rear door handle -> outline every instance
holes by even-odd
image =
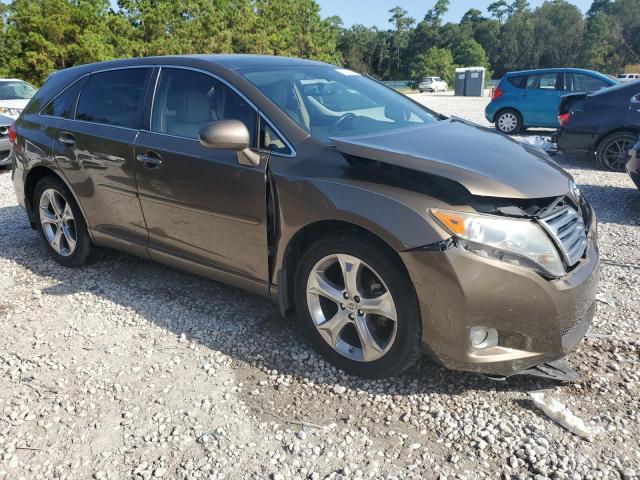
[[[146,168],[153,169],[159,168],[162,163],[161,157],[153,152],[148,151],[144,153],[146,154],[141,154],[136,157],[138,161],[142,163]]]
[[[70,132],[62,131],[60,133],[58,138],[59,142],[69,147],[74,146],[76,143],[75,137]]]

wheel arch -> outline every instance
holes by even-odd
[[[520,117],[522,123],[521,127],[525,127],[526,126],[525,122],[525,118],[521,110],[515,107],[511,106],[503,106],[495,112],[494,117],[493,115],[494,123],[496,121],[500,114],[508,110],[517,113]]]
[[[593,150],[597,151],[600,146],[605,139],[612,135],[620,133],[629,133],[633,134],[638,135],[640,134],[640,128],[629,126],[621,127],[608,131],[605,133],[600,135],[595,142]]]
[[[291,238],[284,249],[284,253],[280,270],[276,272],[278,285],[278,301],[282,315],[289,316],[295,311],[294,291],[295,271],[297,262],[304,251],[320,238],[341,234],[357,235],[374,243],[380,248],[386,251],[396,260],[403,270],[404,274],[409,278],[409,274],[397,251],[386,241],[382,237],[359,225],[342,220],[319,220],[308,224],[298,230]]]
[[[86,214],[82,206],[75,193],[66,180],[63,175],[48,166],[42,165],[38,165],[29,170],[25,178],[24,185],[24,194],[25,204],[30,223],[35,228],[36,220],[33,202],[33,196],[37,185],[44,177],[50,177],[61,181],[66,186],[80,210],[87,227],[89,227]],[[90,227],[88,229],[89,235],[92,236]]]

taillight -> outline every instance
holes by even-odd
[[[572,115],[568,112],[558,116],[558,120],[561,126],[565,126],[566,124],[569,120],[571,116]]]
[[[16,124],[14,123],[10,126],[8,134],[9,141],[12,145],[14,143],[17,137],[17,133]]]
[[[504,92],[499,86],[494,89],[491,100],[494,101],[504,95]]]

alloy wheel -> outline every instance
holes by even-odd
[[[67,257],[73,254],[76,248],[77,239],[76,224],[71,206],[59,192],[52,187],[43,191],[39,203],[39,216],[44,234],[49,244],[55,252],[62,256]]]
[[[606,167],[615,171],[624,171],[627,159],[628,159],[628,153],[632,146],[634,140],[630,137],[620,137],[607,145],[603,152],[603,156],[602,157]]]
[[[501,131],[505,133],[510,133],[516,130],[518,124],[518,120],[515,114],[507,112],[500,115],[498,122],[498,126]]]
[[[395,340],[397,329],[397,314],[394,299],[379,274],[363,261],[353,256],[342,254],[334,254],[326,257],[317,262],[311,271],[307,283],[307,304],[313,321],[320,335],[331,347],[342,355],[354,361],[370,362],[380,359],[389,351]]]

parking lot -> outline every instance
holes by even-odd
[[[581,383],[561,384],[531,377],[515,377],[502,384],[476,375],[447,371],[426,358],[401,378],[371,382],[337,372],[312,351],[295,321],[281,318],[276,305],[246,292],[124,254],[108,251],[100,261],[88,268],[66,269],[52,261],[15,200],[9,170],[0,171],[0,316],[3,328],[0,350],[0,478],[210,478],[214,479],[363,478],[534,478],[539,479],[636,478],[640,472],[640,194],[625,174],[600,171],[591,160],[557,155],[556,160],[571,172],[599,215],[599,242],[603,263],[597,317],[586,339],[568,360],[582,376]],[[561,428],[533,406],[528,393],[542,390],[568,405],[576,415],[604,430],[590,443]],[[489,98],[459,98],[443,94],[421,94],[414,97],[432,109],[487,125],[482,112]]]

